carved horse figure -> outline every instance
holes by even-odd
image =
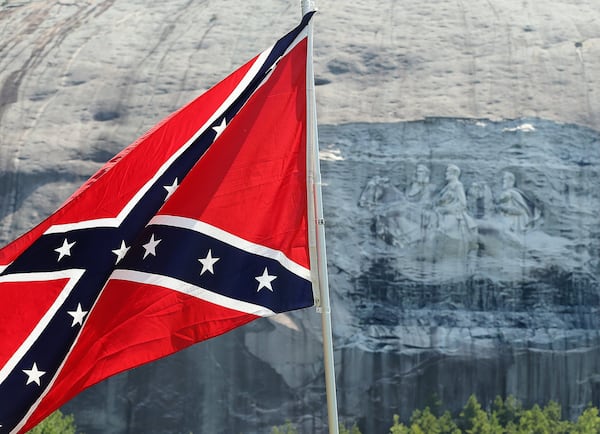
[[[358,205],[369,209],[373,209],[379,205],[400,200],[404,198],[403,192],[393,185],[388,177],[376,175],[368,181],[359,198]]]

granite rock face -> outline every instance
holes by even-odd
[[[341,335],[341,390],[356,391],[346,402],[350,414],[365,409],[364,423],[369,432],[380,432],[394,408],[407,418],[414,406],[431,404],[435,396],[457,410],[472,391],[489,403],[495,396],[513,394],[528,403],[558,400],[570,416],[578,414],[587,402],[598,402],[598,304],[600,295],[597,216],[600,203],[597,188],[600,134],[592,129],[535,119],[494,122],[478,119],[429,118],[423,121],[392,124],[351,124],[321,128],[326,202],[328,206],[328,242],[331,284],[336,298],[336,324]],[[447,167],[459,167],[461,176],[454,178]],[[374,377],[353,378],[351,373],[359,371]],[[419,166],[428,177],[419,176]]]
[[[600,13],[594,0],[532,2],[508,0],[498,4],[441,0],[435,3],[374,1],[340,7],[332,2],[319,2],[315,54],[322,165],[341,419],[358,423],[364,433],[387,432],[395,412],[407,418],[412,410],[439,399],[455,410],[473,392],[486,404],[497,394],[513,394],[527,403],[557,400],[572,417],[590,402],[600,406],[600,338],[598,334],[599,216],[600,101],[596,94],[600,81]],[[297,23],[299,5],[278,1],[162,2],[109,0],[105,1],[0,1],[0,40],[0,243],[9,242],[48,215],[107,160],[162,118],[229,73]],[[87,390],[65,406],[85,433],[269,432],[271,427],[292,419],[303,432],[323,433],[326,417],[319,315],[310,309],[256,322],[168,358],[118,376]]]

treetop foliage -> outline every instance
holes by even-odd
[[[398,414],[393,415],[392,425],[389,429],[388,434],[600,434],[600,417],[598,408],[590,406],[574,421],[562,420],[562,414],[560,405],[552,400],[543,408],[536,404],[531,409],[525,409],[517,399],[511,396],[504,399],[496,397],[489,409],[484,409],[475,396],[471,395],[458,415],[453,415],[447,410],[438,417],[440,405],[435,405],[435,411],[431,410],[429,406],[422,410],[415,410],[406,425],[400,421]],[[299,434],[292,422],[287,422],[285,426],[272,428],[271,434]],[[341,425],[339,434],[362,434],[355,423],[351,428]]]

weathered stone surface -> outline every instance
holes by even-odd
[[[423,121],[391,124],[352,124],[322,127],[323,171],[326,179],[325,202],[336,205],[328,208],[328,241],[331,285],[335,293],[336,323],[342,348],[340,389],[357,392],[343,401],[350,413],[365,410],[364,425],[379,431],[394,410],[407,418],[414,407],[430,404],[435,396],[457,410],[472,391],[489,403],[496,394],[513,394],[529,403],[559,400],[569,415],[576,415],[587,402],[598,399],[597,385],[599,328],[598,313],[600,295],[597,216],[600,199],[597,191],[600,133],[587,128],[534,119],[493,122],[486,120],[431,118]],[[465,186],[465,207],[458,215],[473,226],[470,245],[455,230],[441,224],[445,207],[438,202],[447,182],[446,167],[452,163],[463,169],[459,179]],[[512,216],[506,217],[503,196],[509,187],[501,177],[507,171],[514,172],[520,194],[527,197],[534,211],[527,227],[514,226]],[[415,168],[421,164],[430,169],[431,197],[423,206],[411,199]],[[488,205],[476,207],[482,186],[486,186]],[[387,230],[396,221],[407,230],[398,235]],[[352,378],[356,370],[374,377]]]
[[[558,399],[572,416],[590,401],[600,405],[598,337],[598,134],[596,129],[600,118],[600,101],[596,94],[600,84],[600,13],[594,0],[533,2],[510,0],[497,4],[442,0],[434,3],[373,1],[346,5],[321,1],[316,22],[315,59],[324,177],[340,413],[349,420],[358,420],[364,433],[387,432],[393,412],[407,416],[413,408],[431,402],[433,393],[455,408],[473,391],[485,403],[497,393],[512,393],[528,402]],[[8,242],[44,218],[109,158],[174,109],[199,94],[296,24],[300,12],[298,4],[278,1],[160,2],[109,0],[89,2],[7,0],[0,7],[0,163],[0,243]],[[171,432],[262,433],[290,418],[301,425],[301,432],[322,432],[325,415],[319,315],[309,310],[258,322],[151,365],[120,375],[87,391],[67,405],[85,433]],[[396,197],[358,205],[366,185],[376,176],[390,180],[382,184],[413,198],[410,186],[418,162],[428,167],[434,196],[445,184],[446,166],[456,164],[466,193],[468,215],[477,223],[477,236],[459,237],[439,220],[439,202],[430,201],[424,207],[408,207]],[[530,217],[520,213],[510,223],[497,212],[503,201],[502,172],[515,174],[515,186],[531,199]],[[415,217],[429,216],[428,224],[415,224]]]

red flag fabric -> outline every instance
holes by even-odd
[[[308,248],[306,157],[306,29],[311,13],[294,30],[204,94],[169,117],[115,157],[69,198],[63,206],[38,226],[0,251],[0,424],[6,432],[25,432],[82,390],[110,376],[157,359],[261,317],[314,305]]]

